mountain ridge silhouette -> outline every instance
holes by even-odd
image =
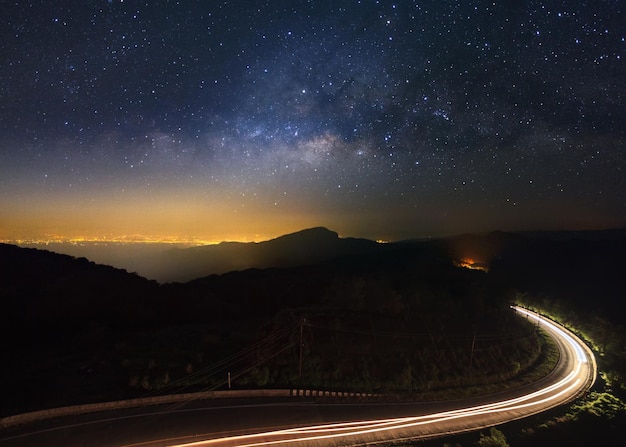
[[[338,233],[323,227],[314,227],[260,242],[222,242],[218,244],[186,248],[174,248],[148,258],[145,267],[136,270],[140,275],[162,282],[184,282],[213,274],[219,274],[253,268],[290,267],[308,265],[346,255],[372,254],[381,246],[377,242],[358,238],[340,238]]]

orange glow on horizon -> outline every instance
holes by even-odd
[[[220,239],[210,239],[201,237],[187,236],[177,236],[171,235],[167,236],[149,235],[118,235],[96,236],[66,236],[59,234],[49,234],[41,237],[31,238],[0,239],[0,243],[20,245],[47,245],[60,244],[83,245],[150,244],[162,244],[182,246],[194,246],[215,245],[225,242],[255,243],[269,240],[284,235],[280,234],[268,236],[258,234],[251,236],[247,234],[233,235]]]
[[[92,196],[85,193],[72,197],[62,197],[55,195],[30,196],[0,203],[0,242],[19,245],[30,244],[118,244],[135,243],[185,245],[190,246],[217,244],[224,241],[243,242],[260,242],[305,229],[320,226],[325,226],[340,231],[345,222],[328,212],[322,212],[305,202],[277,204],[262,202],[238,203],[222,192],[216,190],[213,197],[204,197],[195,190],[180,190],[175,191],[156,191],[152,194],[142,191],[128,192],[127,196],[120,197],[106,193],[97,193]]]

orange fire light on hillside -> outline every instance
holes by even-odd
[[[456,262],[457,266],[474,270],[479,270],[487,272],[488,268],[487,264],[481,262],[474,258],[468,257],[464,257]]]

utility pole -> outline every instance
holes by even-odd
[[[302,375],[302,371],[303,343],[303,327],[305,322],[305,318],[302,318],[300,324],[300,338],[299,345],[300,343],[299,354],[299,378],[301,379]]]
[[[473,358],[474,349],[475,347],[476,336],[474,333],[471,348],[471,350],[469,364],[469,377],[471,377],[472,364]]]

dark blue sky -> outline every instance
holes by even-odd
[[[140,2],[114,1],[5,2],[2,7],[0,86],[0,240],[61,238],[218,240],[227,239],[255,240],[321,224],[347,235],[386,239],[494,230],[607,228],[626,225],[624,59],[626,20],[622,1],[579,2],[569,1],[221,1]]]

